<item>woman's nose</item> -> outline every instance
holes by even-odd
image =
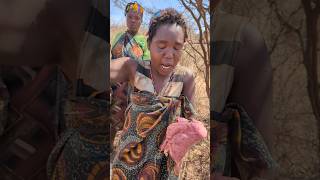
[[[134,18],[132,18],[131,21],[132,23],[136,23],[138,21]]]
[[[164,57],[167,58],[173,58],[174,57],[174,53],[175,53],[173,48],[168,48],[165,52]]]

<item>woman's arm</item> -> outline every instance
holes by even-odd
[[[133,81],[134,75],[137,67],[137,63],[129,58],[130,57],[122,57],[120,58],[111,60],[110,63],[110,81],[111,83],[122,82]]]
[[[115,38],[112,40],[111,45],[111,51],[112,49],[116,44],[117,42],[124,33],[122,32],[118,32],[120,33],[116,34]]]
[[[191,71],[187,71],[184,81],[183,89],[183,93],[189,100],[194,107],[195,86],[195,78],[192,72]]]

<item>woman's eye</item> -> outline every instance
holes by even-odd
[[[158,48],[163,49],[165,49],[165,45],[164,44],[160,44],[159,43]]]
[[[174,49],[177,50],[181,50],[182,48],[182,46],[175,46]]]

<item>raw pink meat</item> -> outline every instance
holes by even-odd
[[[169,125],[166,132],[166,136],[164,142],[161,144],[160,149],[162,152],[163,150],[166,155],[169,153],[170,157],[175,161],[175,165],[174,169],[176,174],[178,174],[180,170],[181,161],[184,156],[190,147],[206,137],[207,135],[207,131],[202,122],[193,119],[191,121],[181,117],[177,117],[177,122],[175,122]]]

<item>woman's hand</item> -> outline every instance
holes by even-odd
[[[129,57],[123,57],[119,58],[111,60],[110,65],[110,79],[111,83],[122,82],[126,82],[130,81],[133,77],[137,67],[137,63],[134,61]]]

